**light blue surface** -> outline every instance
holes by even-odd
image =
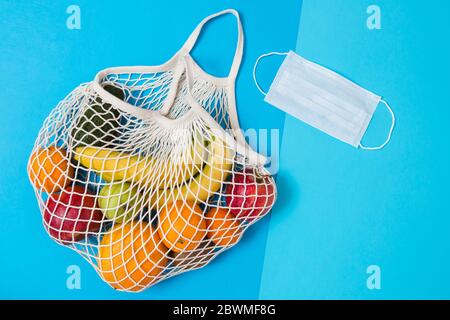
[[[449,91],[450,47],[448,37],[448,17],[450,2],[444,0],[431,2],[390,0],[304,0],[303,5],[297,51],[305,57],[341,73],[368,89],[385,97],[394,109],[398,122],[392,141],[382,152],[368,152],[354,149],[290,117],[286,119],[281,158],[281,170],[278,178],[280,192],[278,204],[272,216],[266,251],[260,298],[360,298],[379,299],[450,298],[450,262],[449,147],[449,124],[450,114]],[[376,144],[383,141],[389,127],[390,116],[381,105],[364,140],[368,144]],[[366,8],[372,4],[380,5],[382,15],[382,29],[371,31],[366,27]],[[369,291],[366,286],[366,268],[370,265],[379,265],[381,269],[381,290]]]
[[[282,6],[272,1],[153,1],[96,1],[78,0],[74,3],[81,7],[81,30],[66,29],[66,9],[73,1],[35,1],[0,0],[0,113],[0,211],[2,215],[0,226],[0,298],[54,298],[61,299],[84,298],[120,299],[197,298],[258,298],[268,219],[249,230],[239,247],[224,254],[206,268],[171,279],[143,293],[134,295],[115,292],[102,282],[91,267],[77,254],[52,242],[44,231],[34,195],[26,174],[26,163],[41,124],[52,108],[79,83],[90,81],[98,71],[106,67],[124,65],[149,65],[163,63],[176,52],[200,20],[210,14],[229,7],[235,7],[242,15],[246,38],[245,56],[237,86],[238,106],[242,127],[271,128],[283,129],[284,114],[264,104],[261,96],[254,86],[251,77],[253,63],[258,55],[274,47],[287,49],[295,45],[301,2],[297,0],[285,0]],[[207,71],[220,76],[226,75],[232,60],[236,36],[235,21],[229,16],[209,24],[194,55]],[[82,275],[82,289],[70,291],[66,287],[66,267],[73,264],[81,266]],[[260,79],[267,84],[273,75],[271,63],[260,69]]]

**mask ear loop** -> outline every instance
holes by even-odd
[[[364,150],[371,151],[375,151],[383,149],[390,141],[392,136],[393,131],[395,127],[396,121],[395,115],[393,111],[389,105],[385,100],[380,100],[380,103],[383,103],[386,107],[390,113],[392,118],[392,124],[387,138],[385,142],[381,145],[377,147],[366,147],[364,146],[360,143],[359,147]]]
[[[253,70],[253,79],[256,86],[259,91],[265,96],[267,95],[267,92],[264,91],[259,84],[257,80],[256,73],[258,65],[260,61],[261,60],[267,57],[275,55],[281,56],[285,56],[289,54],[288,52],[270,52],[268,53],[262,54],[262,55],[258,57],[255,63]]]

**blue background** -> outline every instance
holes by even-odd
[[[366,0],[200,1],[171,1],[166,3],[143,1],[26,1],[0,0],[0,112],[0,209],[1,214],[0,233],[0,298],[112,299],[219,298],[450,298],[449,219],[449,162],[447,121],[450,111],[448,99],[450,62],[447,18],[450,7],[449,1]],[[225,253],[207,267],[166,281],[140,294],[118,293],[102,282],[90,266],[75,253],[52,242],[43,229],[35,198],[26,174],[26,162],[41,124],[54,105],[80,83],[90,81],[98,70],[111,66],[159,64],[171,57],[202,17],[229,7],[235,7],[242,15],[246,37],[245,57],[237,85],[238,107],[242,128],[279,128],[283,133],[280,170],[278,177],[279,200],[271,216],[250,229],[238,247]],[[298,53],[344,75],[387,99],[396,113],[398,124],[391,143],[382,152],[368,152],[354,149],[265,104],[252,82],[251,71],[256,57],[265,51],[295,49],[297,40]],[[193,55],[207,71],[220,76],[226,75],[232,59],[236,37],[234,20],[230,15],[210,23]],[[375,145],[385,138],[390,120],[388,113],[380,107],[363,142]],[[366,267],[373,264],[380,265],[382,273],[382,290],[371,291],[366,288]],[[366,26],[367,8],[371,3],[381,6],[382,29],[370,31]],[[66,9],[71,3],[81,6],[81,30],[66,29]],[[82,269],[82,290],[68,290],[66,268],[74,263]],[[268,87],[281,58],[270,58],[261,65],[259,76],[264,87]]]
[[[284,130],[279,179],[280,187],[280,198],[270,223],[260,298],[296,298],[433,299],[450,298],[450,266],[449,143],[448,120],[450,116],[449,91],[450,45],[448,35],[448,23],[449,1],[351,0],[304,0],[297,47],[297,51],[305,57],[341,73],[368,89],[386,98],[395,111],[398,123],[391,142],[383,151],[371,152],[354,149],[290,117],[286,118]],[[384,141],[391,120],[388,112],[380,105],[364,139],[367,145],[376,145]],[[371,3],[381,7],[382,29],[370,31],[366,26],[366,10]],[[369,291],[366,285],[366,267],[377,264],[381,269],[381,290]]]

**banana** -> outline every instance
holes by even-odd
[[[108,182],[117,181],[124,181],[146,186],[151,190],[162,188],[175,187],[190,179],[198,173],[202,166],[204,159],[204,150],[205,148],[203,140],[195,139],[192,144],[190,155],[179,161],[173,161],[156,157],[148,157],[133,155],[124,152],[114,151],[113,149],[98,147],[77,147],[74,151],[74,156],[75,160],[85,167],[95,172]]]
[[[162,158],[138,156],[101,147],[76,147],[74,153],[74,159],[85,167],[95,172],[108,182],[117,181],[124,181],[148,187],[144,192],[144,197],[149,199],[150,207],[159,209],[166,204],[177,200],[199,202],[204,202],[219,190],[231,171],[235,155],[235,151],[227,145],[225,141],[216,136],[212,138],[207,148],[206,157],[204,153],[205,145],[203,139],[194,139],[194,145],[191,151],[192,163],[164,161]]]
[[[197,174],[194,178],[184,183],[180,187],[156,190],[150,197],[150,207],[159,209],[168,203],[177,201],[177,200],[198,202],[199,201],[205,201],[219,190],[231,171],[235,155],[235,151],[227,146],[225,142],[215,136],[209,145],[209,153],[202,171]]]
[[[85,167],[94,171],[104,179],[109,182],[114,181],[127,181],[133,178],[138,181],[141,180],[145,169],[144,165],[146,160],[137,156],[133,156],[129,154],[116,151],[107,148],[93,147],[76,147],[74,153],[74,159]]]

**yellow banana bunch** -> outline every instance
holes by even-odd
[[[139,185],[143,185],[151,189],[165,188],[179,185],[197,174],[202,167],[205,147],[203,141],[196,141],[193,145],[189,156],[176,162],[169,159],[163,159],[156,157],[132,155],[128,153],[113,150],[108,148],[96,147],[76,147],[74,153],[74,158],[85,167],[95,172],[108,182],[117,181],[124,181]]]
[[[104,179],[109,182],[114,181],[141,181],[146,172],[146,159],[138,156],[133,156],[129,154],[112,150],[112,149],[96,147],[87,147],[78,147],[75,149],[74,156],[75,160],[81,163],[85,167],[94,171]]]
[[[207,156],[204,155],[204,144],[202,139],[201,149],[198,142],[192,151],[192,161],[176,163],[155,157],[136,156],[106,148],[96,147],[79,147],[75,149],[75,159],[85,167],[94,171],[107,181],[124,181],[149,187],[144,192],[149,199],[150,207],[158,209],[168,203],[180,200],[185,201],[204,202],[219,190],[231,171],[235,155],[235,151],[231,148],[220,138],[214,137],[208,146]]]

